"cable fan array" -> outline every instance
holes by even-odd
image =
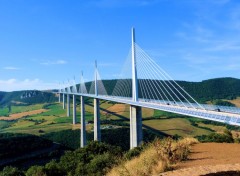
[[[85,82],[83,76],[83,74],[81,74],[80,82],[79,89],[79,93],[86,94],[88,93],[86,87]]]
[[[164,104],[167,105],[173,105],[185,107],[189,107],[199,109],[203,109],[205,108],[201,105],[191,96],[175,81],[143,50],[135,42],[135,50],[136,64],[138,83],[138,95],[139,101]],[[123,98],[132,99],[132,57],[132,51],[130,50],[122,70],[111,93],[108,94],[104,86],[103,82],[97,69],[95,71],[94,78],[90,85],[86,86],[86,84],[84,81],[83,76],[81,76],[81,81],[78,90],[75,82],[71,89],[69,86],[67,89],[68,92],[76,93],[77,92],[84,94],[96,94],[102,96],[111,96],[115,98]],[[95,92],[95,83],[97,84],[97,92]],[[87,91],[87,86],[88,88],[89,91]]]
[[[136,44],[135,45],[136,54],[137,62],[137,72],[138,76],[139,94],[139,98],[142,98],[143,101],[148,101],[173,105],[188,107],[204,109],[200,104],[198,104],[196,100],[191,96],[175,81],[152,59],[151,59],[149,55],[144,51]]]
[[[107,92],[96,66],[93,82],[85,82],[82,75],[81,80],[79,85],[75,85],[75,81],[71,81],[72,86],[71,87],[69,80],[67,85],[63,83],[63,88],[59,90],[59,93],[76,94],[84,96],[88,96],[106,100],[132,104],[139,106],[172,112],[217,121],[232,124],[240,125],[240,120],[238,116],[240,112],[239,108],[231,107],[232,108],[221,106],[200,104],[180,86],[178,82],[174,81],[171,76],[167,73],[143,50],[135,42],[135,58],[138,92],[138,99],[136,103],[132,96],[133,89],[132,86],[132,52],[131,49],[124,64],[121,73],[116,80],[105,80],[104,83],[107,83]],[[112,85],[116,82],[115,86]]]
[[[107,96],[108,95],[106,90],[103,84],[102,80],[98,71],[99,70],[94,70],[96,71],[96,75],[93,76],[97,76],[97,82],[96,80],[97,87],[97,95],[103,95]],[[95,80],[93,81],[92,81],[89,92],[89,94],[96,94],[95,89]]]
[[[141,101],[171,105],[204,109],[200,104],[198,104],[196,100],[192,97],[175,81],[158,65],[155,61],[151,59],[149,55],[144,51],[135,43],[135,53],[137,69],[138,87],[139,87],[138,91],[139,101]],[[123,98],[132,98],[132,86],[131,59],[132,52],[130,51],[122,71],[114,89],[112,95]]]
[[[132,66],[131,59],[131,50],[130,50],[128,55],[124,64],[121,72],[119,76],[118,75],[118,79],[112,93],[112,96],[116,97],[127,98],[131,98],[132,96],[132,79],[131,64]]]

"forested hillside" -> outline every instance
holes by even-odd
[[[40,91],[34,90],[30,90],[26,91],[22,91],[6,92],[0,92],[0,105],[2,106],[12,104],[17,104],[22,103],[27,105],[29,104],[42,103],[49,102],[53,102],[57,100],[57,98],[54,94],[47,92]]]
[[[232,78],[214,78],[216,79],[211,79],[198,82],[175,81],[199,102],[204,103],[209,100],[226,99],[234,99],[240,96],[240,79]],[[53,102],[57,100],[57,97],[51,93],[34,90],[32,91],[26,91],[4,92],[0,92],[0,105],[8,105],[11,101],[11,103],[18,102],[22,102],[28,104],[40,103],[49,102]],[[112,94],[112,93],[117,82],[117,80],[103,80],[103,83],[108,94]],[[86,85],[87,90],[90,90],[91,84],[93,82],[87,82]],[[140,96],[141,98],[141,92],[139,89]],[[79,85],[76,86],[79,88]]]
[[[197,100],[202,102],[210,100],[221,99],[234,99],[239,96],[240,96],[240,79],[232,78],[215,78],[217,79],[213,79],[205,80],[201,82],[194,82],[178,81],[179,84],[191,95]]]
[[[176,82],[185,90],[198,101],[201,102],[205,102],[210,100],[223,99],[234,99],[239,96],[240,96],[240,79],[232,78],[214,78],[216,79],[203,80],[205,81],[197,82],[177,81]],[[111,94],[117,82],[117,80],[103,80],[103,83],[108,94]],[[85,84],[88,91],[89,90],[91,85],[91,81]],[[139,90],[140,95],[141,94],[141,90]]]

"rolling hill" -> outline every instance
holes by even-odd
[[[219,99],[226,99],[230,100],[235,99],[240,96],[240,79],[227,77],[225,78],[218,78],[206,80],[204,80],[200,82],[177,81],[176,82],[192,96],[198,101],[202,103],[204,103],[207,101]],[[111,94],[117,82],[117,80],[104,80],[102,81],[108,94]],[[85,84],[88,91],[89,90],[91,85],[91,81]],[[140,92],[139,92],[141,95],[141,90]]]
[[[9,105],[10,103],[15,105],[18,104],[31,104],[42,103],[49,102],[47,103],[55,102],[57,99],[57,97],[53,94],[49,92],[45,92],[36,90],[30,90],[26,91],[22,91],[6,92],[0,92],[0,106]]]
[[[240,79],[234,78],[216,78],[214,79],[205,80],[200,82],[177,81],[176,82],[198,101],[202,103],[213,100],[220,99],[225,99],[230,100],[235,99],[240,96]],[[47,92],[40,91],[34,90],[30,90],[26,91],[3,92],[0,92],[0,106],[7,105],[11,102],[12,103],[16,103],[20,102],[28,104],[45,103],[53,102],[57,100],[57,98],[54,94]],[[103,80],[103,83],[108,94],[111,94],[118,80]],[[86,85],[87,90],[89,90],[92,82],[87,82]]]

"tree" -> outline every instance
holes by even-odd
[[[1,173],[0,171],[0,176],[24,176],[24,173],[17,168],[10,166],[6,166],[2,171]]]
[[[43,166],[33,166],[29,168],[26,173],[26,176],[47,176],[46,172]]]

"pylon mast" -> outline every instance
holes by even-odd
[[[137,65],[136,60],[135,45],[135,30],[136,29],[132,28],[132,95],[133,101],[136,101],[134,102],[138,101],[138,88],[137,73]]]

